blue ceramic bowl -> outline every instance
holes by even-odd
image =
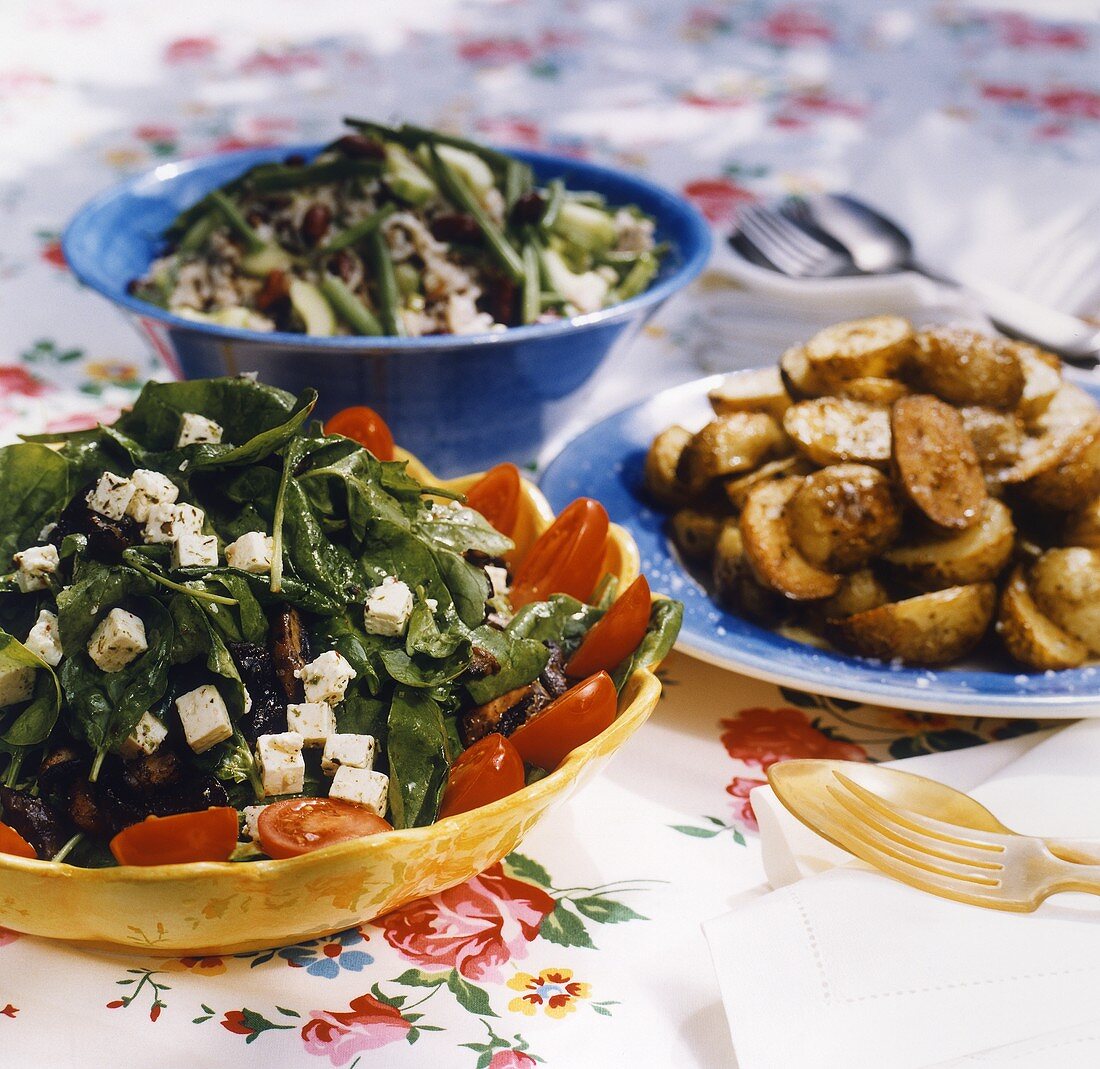
[[[617,341],[632,334],[674,293],[701,272],[711,248],[708,226],[689,203],[655,184],[621,172],[564,157],[515,150],[512,154],[530,164],[541,184],[560,176],[569,188],[598,191],[612,204],[635,204],[657,220],[656,238],[671,245],[657,278],[647,291],[614,307],[573,319],[475,335],[416,338],[315,338],[293,333],[263,333],[189,321],[127,294],[128,282],[143,275],[162,244],[161,235],[180,211],[257,164],[277,160],[295,152],[311,157],[320,145],[247,150],[164,165],[109,190],[82,207],[62,237],[66,261],[80,280],[116,304],[134,323],[174,373],[187,379],[255,371],[263,381],[297,393],[311,385],[320,391],[318,414],[323,417],[350,404],[365,403],[377,409],[390,425],[398,442],[443,476],[479,470],[501,460],[531,461],[544,441],[567,420],[572,402]]]

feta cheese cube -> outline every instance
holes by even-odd
[[[508,594],[510,590],[508,579],[508,572],[506,568],[492,565],[486,565],[484,569],[491,585],[491,597],[496,597]]]
[[[105,471],[100,477],[95,488],[87,494],[86,499],[90,508],[97,513],[113,520],[120,520],[125,515],[136,488],[130,479]]]
[[[140,523],[146,523],[151,506],[162,504],[173,504],[178,500],[179,488],[164,475],[152,470],[139,468],[135,470],[131,478],[134,488],[134,492],[125,513]]]
[[[338,704],[343,700],[348,684],[357,674],[350,664],[338,651],[332,650],[324,653],[293,674],[303,682],[306,702],[325,702],[332,706]]]
[[[13,560],[18,569],[15,575],[17,584],[23,593],[48,588],[48,576],[56,572],[59,566],[59,556],[57,548],[53,545],[31,547],[13,555]]]
[[[365,806],[383,818],[387,807],[389,776],[373,770],[343,765],[336,770],[329,792],[329,797],[338,799]]]
[[[217,537],[213,535],[206,535],[184,532],[172,542],[171,568],[176,569],[190,567],[216,567],[218,563],[218,554]]]
[[[176,698],[175,702],[188,744],[195,753],[202,753],[233,735],[233,728],[225,703],[216,687],[207,683]]]
[[[253,842],[259,842],[258,822],[259,816],[267,806],[265,805],[250,805],[245,807],[241,810],[244,821],[242,831],[243,836]]]
[[[167,728],[163,722],[149,712],[145,712],[126,739],[120,745],[120,755],[129,760],[154,753],[167,737]]]
[[[143,621],[134,614],[116,607],[97,625],[87,645],[88,655],[102,671],[110,673],[119,671],[148,649]]]
[[[0,708],[16,704],[30,698],[34,689],[36,670],[31,667],[0,670]]]
[[[182,414],[176,445],[178,448],[194,444],[216,444],[222,442],[223,429],[217,422],[195,413],[186,412]]]
[[[254,574],[261,574],[270,572],[274,550],[273,538],[260,532],[248,532],[225,547],[225,555],[228,566]]]
[[[365,769],[372,769],[376,744],[374,737],[366,734],[342,733],[333,733],[326,739],[321,764],[323,774],[334,776],[339,767],[346,766]]]
[[[323,745],[328,737],[335,732],[335,718],[331,706],[324,702],[308,702],[287,705],[287,722],[289,731],[300,733],[306,746],[316,746]]]
[[[260,766],[261,778],[265,796],[271,796],[301,793],[304,787],[305,765],[302,753],[303,739],[297,732],[290,731],[283,733],[258,736],[256,747],[257,760]]]
[[[62,658],[63,652],[59,632],[57,615],[48,610],[41,610],[35,624],[30,631],[24,644],[26,648],[52,667],[56,667]]]
[[[364,608],[364,628],[368,633],[391,637],[396,637],[403,634],[413,609],[414,601],[412,592],[405,583],[391,576],[385,579],[382,584],[373,588],[368,592]]]
[[[166,544],[171,543],[184,534],[201,534],[205,518],[203,510],[189,504],[165,503],[150,506],[143,533],[144,541],[150,544]]]

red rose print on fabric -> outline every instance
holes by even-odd
[[[534,57],[534,52],[530,45],[521,40],[513,38],[482,38],[467,40],[460,45],[458,51],[461,58],[469,62],[485,66],[498,66],[516,62],[520,63],[529,61]]]
[[[213,56],[217,49],[217,43],[213,37],[183,37],[169,43],[164,52],[164,62],[170,65],[174,65],[205,60]]]
[[[412,1027],[411,1022],[405,1019],[397,1008],[380,1001],[370,994],[363,994],[350,1002],[349,1011],[313,1011],[310,1020],[301,1028],[301,1036],[307,1053],[328,1058],[333,1066],[345,1066],[362,1052],[378,1049],[404,1039]]]
[[[735,819],[744,826],[754,831],[759,831],[758,823],[749,798],[750,792],[757,787],[765,785],[767,781],[763,779],[735,776],[731,782],[726,788],[726,792],[734,798],[733,810]]]
[[[735,217],[738,206],[755,198],[751,192],[726,178],[698,179],[688,182],[683,188],[684,193],[712,224],[723,224],[732,222]]]
[[[814,726],[800,710],[789,707],[774,708],[753,707],[742,710],[737,717],[721,721],[722,730],[721,740],[731,757],[764,770],[777,761],[792,758],[829,758],[860,761],[868,760],[867,752],[859,745],[829,738]]]
[[[530,1069],[537,1064],[534,1058],[524,1052],[512,1049],[499,1051],[493,1055],[485,1069]]]
[[[0,365],[0,397],[12,394],[31,397],[42,395],[46,390],[46,386],[39,380],[22,368],[8,365]]]
[[[796,47],[801,45],[820,44],[831,42],[835,35],[832,25],[810,7],[792,5],[779,8],[760,23],[758,28],[760,35],[771,44],[786,47]]]
[[[461,975],[473,981],[500,981],[502,965],[526,957],[526,945],[536,938],[544,918],[554,911],[556,903],[544,890],[505,874],[499,862],[480,875],[456,887],[419,900],[374,921],[382,929],[386,941],[408,959],[425,968],[456,968]]]

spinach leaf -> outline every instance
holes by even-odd
[[[511,636],[556,642],[568,655],[577,647],[584,636],[603,614],[602,610],[564,594],[554,594],[545,602],[532,603],[520,609],[506,629]]]
[[[460,554],[470,548],[495,558],[504,556],[514,548],[514,541],[495,530],[481,514],[470,508],[462,506],[451,506],[443,508],[436,507],[418,523],[418,530],[436,545]]]
[[[665,598],[653,602],[647,631],[634,653],[618,666],[611,677],[619,691],[635,670],[662,662],[672,649],[680,630],[684,610],[681,602]]]
[[[193,758],[197,766],[227,784],[248,784],[248,789],[238,792],[230,791],[230,802],[238,808],[261,799],[264,794],[262,781],[251,748],[240,730],[236,729],[231,737]]]
[[[368,734],[375,738],[379,748],[379,755],[385,759],[384,747],[387,722],[388,707],[387,703],[378,699],[365,696],[357,691],[349,691],[344,700],[336,709],[337,732],[345,733]]]
[[[450,657],[467,640],[468,632],[451,605],[444,610],[433,611],[420,592],[409,620],[406,635],[405,648],[409,655],[420,654],[439,659]],[[442,616],[445,625],[442,630],[437,619],[437,612]]]
[[[477,705],[483,704],[511,690],[529,683],[538,677],[549,661],[550,651],[541,640],[511,635],[484,624],[473,632],[472,640],[475,645],[490,652],[500,664],[500,671],[482,679],[469,681],[466,685],[467,692]]]
[[[419,484],[407,479],[416,489],[415,496],[405,486],[404,463],[381,463],[367,451],[360,448],[351,453],[330,455],[325,465],[310,467],[298,475],[306,494],[332,506],[334,502],[341,499],[353,534],[357,540],[364,541],[368,533],[379,521],[408,530],[412,519],[422,510]]]
[[[65,695],[71,731],[86,741],[97,755],[93,768],[93,778],[106,752],[115,747],[130,733],[141,717],[161,700],[168,686],[168,671],[172,661],[174,626],[169,612],[156,600],[144,597],[139,599],[136,608],[144,623],[148,645],[147,651],[120,671],[109,673],[101,672],[84,650],[66,657],[60,664],[60,679]]]
[[[208,616],[195,600],[185,595],[178,595],[170,601],[170,612],[177,633],[186,637],[175,642],[171,651],[173,663],[185,663],[205,656],[206,667],[223,681],[218,689],[224,698],[231,717],[235,720],[244,715],[245,688],[236,664],[218,630],[212,625]]]
[[[218,588],[238,603],[235,607],[225,606],[207,602],[202,603],[203,610],[207,613],[210,623],[219,631],[226,642],[248,642],[262,644],[266,642],[268,627],[267,619],[262,606],[252,591],[247,580],[239,573],[227,569],[215,572],[206,571],[202,583],[207,589]]]
[[[312,629],[311,637],[313,648],[319,650],[337,649],[356,671],[356,682],[366,687],[371,695],[377,696],[383,688],[385,681],[385,671],[382,659],[382,651],[395,642],[378,635],[368,634],[355,624],[347,612],[318,621]]]
[[[438,811],[439,798],[445,779],[450,759],[448,735],[438,703],[423,691],[399,686],[395,691],[389,714],[386,746],[390,779],[389,790],[389,805],[395,828],[422,826],[433,822]]]
[[[293,569],[293,574],[316,593],[327,599],[330,612],[341,610],[349,600],[362,592],[363,584],[350,551],[345,547],[331,540],[321,526],[297,480],[291,478],[286,488],[286,509],[284,521],[284,556]]]
[[[69,587],[60,591],[57,596],[60,637],[65,654],[71,656],[84,652],[88,639],[102,616],[109,609],[117,606],[129,597],[150,595],[157,589],[154,581],[132,568],[119,564],[109,565],[78,553],[74,562],[73,581]]]
[[[453,603],[460,619],[469,628],[477,627],[484,621],[487,611],[486,602],[491,593],[490,584],[484,569],[472,564],[457,554],[447,549],[437,548],[433,556],[448,592],[448,600]]]
[[[47,738],[58,717],[61,701],[61,690],[56,674],[49,666],[10,634],[0,631],[0,672],[29,668],[38,670],[33,693],[30,702],[0,734],[0,740],[8,747],[27,747],[39,744]]]
[[[46,524],[57,519],[69,499],[69,463],[55,451],[42,444],[20,443],[0,448],[0,569],[7,571],[13,554],[39,542],[39,533]]]
[[[116,428],[151,452],[166,452],[174,449],[183,412],[199,413],[221,425],[227,443],[248,443],[261,433],[280,427],[290,419],[295,410],[295,398],[287,392],[239,376],[165,383],[151,382],[146,384],[130,412],[124,414],[115,424]]]
[[[467,645],[445,659],[438,659],[421,654],[410,655],[403,649],[383,649],[380,656],[387,673],[397,682],[413,688],[434,688],[455,679],[465,671],[470,662],[469,649]]]

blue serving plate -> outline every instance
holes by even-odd
[[[883,663],[810,646],[770,631],[722,608],[684,566],[665,533],[666,515],[649,507],[641,493],[645,454],[655,434],[676,422],[695,430],[714,417],[706,396],[725,376],[718,375],[673,388],[605,419],[569,443],[544,472],[540,485],[556,513],[577,496],[593,496],[605,505],[612,520],[626,528],[638,543],[643,569],[652,587],[684,602],[686,612],[677,648],[698,658],[779,685],[843,699],[917,711],[1011,718],[1100,716],[1100,665],[1060,671],[1028,672],[994,653],[946,667],[929,669]],[[1095,396],[1100,397],[1100,386],[1076,379]]]
[[[579,395],[615,342],[633,335],[667,299],[701,272],[710,252],[710,234],[706,222],[684,198],[638,176],[566,157],[508,149],[531,165],[540,184],[560,176],[569,188],[600,192],[613,204],[636,204],[656,219],[656,238],[671,245],[655,281],[644,293],[610,308],[574,319],[473,335],[414,338],[311,337],[290,333],[263,333],[186,320],[129,295],[127,284],[144,274],[161,247],[163,232],[180,211],[251,167],[296,153],[311,158],[321,145],[246,150],[163,165],[108,190],[84,206],[66,228],[62,249],[77,278],[115,304],[135,325],[174,374],[187,379],[257,371],[262,381],[295,392],[315,386],[321,395],[316,415],[323,418],[350,404],[370,404],[389,422],[397,441],[444,477],[479,470],[505,459],[527,464],[571,415]]]

